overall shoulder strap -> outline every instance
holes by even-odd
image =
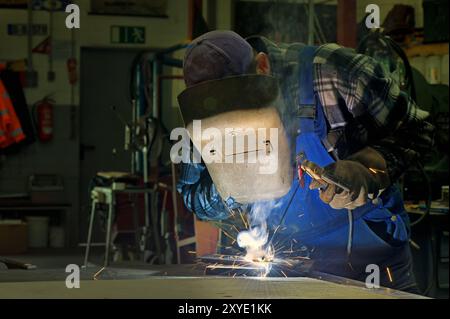
[[[300,113],[303,112],[302,109],[308,108],[315,107],[315,96],[313,82],[313,63],[316,47],[312,46],[306,46],[300,51],[299,58],[299,104],[298,106]],[[298,115],[302,117],[302,114]]]
[[[316,95],[314,88],[314,59],[317,47],[313,46],[305,46],[299,53],[299,78],[297,116],[299,123],[300,132],[314,132],[318,135],[327,151],[332,152],[335,159],[337,159],[338,155],[334,147],[341,136],[342,132],[338,131],[328,133],[324,109]]]
[[[317,98],[314,88],[314,59],[317,47],[313,46],[305,46],[299,53],[299,78],[298,95],[297,116],[299,123],[300,134],[303,133],[312,132],[316,133],[328,151],[329,147],[327,140],[327,126],[323,108],[320,102]]]
[[[316,115],[316,103],[313,80],[314,80],[313,73],[313,63],[316,47],[312,46],[305,46],[299,53],[299,78],[298,95],[297,116],[300,121],[300,130],[304,132],[309,131],[309,132],[314,131],[314,122]]]

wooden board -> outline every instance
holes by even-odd
[[[349,285],[339,284],[311,278],[235,278],[213,277],[163,277],[160,276],[137,280],[115,280],[81,281],[80,288],[66,289],[65,281],[0,283],[0,299],[7,298],[149,298],[170,299],[203,298],[207,299],[214,298],[231,298],[235,299],[256,298],[304,298],[381,299],[410,298],[423,298],[418,296],[388,289],[370,289]]]
[[[410,58],[417,56],[421,56],[440,55],[444,55],[449,53],[449,44],[447,43],[438,43],[434,44],[428,44],[416,45],[406,49],[405,50],[406,55]]]

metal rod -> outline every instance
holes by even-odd
[[[350,259],[352,243],[353,235],[353,217],[352,210],[350,209],[348,209],[348,215],[349,229],[347,247],[347,254]]]
[[[167,80],[176,79],[183,80],[184,78],[184,76],[182,75],[163,75],[159,76],[159,79],[162,80]]]
[[[28,0],[27,13],[28,26],[27,39],[27,50],[28,48],[27,57],[28,61],[27,62],[27,66],[28,71],[32,71],[33,69],[32,48],[32,26],[33,22],[32,9],[32,0]]]
[[[135,72],[135,88],[133,104],[134,115],[133,122],[133,144],[135,141],[137,131],[140,114],[140,92],[141,78],[140,76],[141,64],[137,62]],[[134,168],[135,172],[140,172],[142,168],[141,165],[141,152],[136,148],[134,158],[135,166]]]
[[[108,212],[107,226],[106,233],[106,241],[105,252],[104,267],[106,268],[109,264],[109,257],[111,246],[111,232],[113,215],[115,204],[115,193],[112,191],[110,194],[111,197],[109,205],[110,204]]]
[[[138,197],[137,194],[129,194],[132,198],[133,221],[133,224],[135,232],[134,231],[135,239],[135,253],[136,253],[138,257],[140,252],[139,245],[139,232],[137,231],[139,227],[139,212],[137,208],[136,202]]]
[[[349,266],[353,269],[353,267],[351,261],[351,257],[353,241],[353,233],[354,229],[353,222],[353,213],[351,209],[348,209],[348,214],[349,230],[348,234],[347,251],[347,261]]]
[[[183,61],[179,59],[172,58],[170,57],[162,56],[161,61],[163,65],[170,66],[178,68],[183,68]]]
[[[314,35],[315,31],[314,28],[314,14],[315,16],[314,7],[314,0],[309,0],[308,7],[308,45],[313,45],[314,43]]]
[[[92,238],[93,226],[95,218],[95,213],[97,201],[93,199],[92,204],[91,213],[89,225],[87,241],[86,246],[84,262],[84,267],[87,267],[90,252],[90,248],[92,243]]]
[[[187,42],[177,44],[162,50],[158,51],[157,54],[161,56],[162,55],[172,53],[178,50],[179,50],[183,49],[187,47],[190,41],[185,41]]]
[[[132,102],[132,114],[131,118],[130,135],[130,139],[131,159],[131,172],[132,174],[136,174],[137,170],[136,159],[137,153],[133,146],[134,144],[135,125],[136,121],[136,111],[137,113],[136,106],[136,100],[132,98],[131,104]]]
[[[53,43],[54,43],[53,38],[53,34],[54,14],[54,0],[50,0],[49,17],[49,35],[50,51],[48,55],[49,73],[53,72],[53,54],[54,48]]]
[[[144,184],[147,189],[149,181],[148,162],[148,150],[147,141],[144,142],[145,146],[144,146],[142,151],[143,157],[143,178]],[[149,212],[150,214],[149,205],[150,201],[148,193],[144,193],[144,200],[145,222],[145,226],[148,230],[150,223],[149,217],[150,219]]]
[[[279,223],[271,237],[269,241],[268,240],[269,245],[269,247],[272,243],[278,230],[281,226],[287,214],[289,208],[299,188],[300,183],[297,183],[296,188],[291,197],[283,213]]]
[[[319,43],[322,44],[326,42],[326,37],[323,32],[323,30],[320,24],[320,22],[317,16],[318,15],[314,15],[315,25],[316,29],[315,30],[317,36],[319,40]]]
[[[156,119],[160,118],[159,117],[158,110],[158,89],[159,91],[158,78],[159,64],[157,59],[155,59],[152,63],[152,116]]]
[[[151,212],[151,217],[152,227],[155,245],[156,249],[156,253],[158,258],[159,263],[162,263],[163,260],[162,257],[161,243],[158,224],[158,196],[157,185],[155,185],[155,189],[152,193],[151,202],[152,207]]]
[[[73,83],[70,87],[70,106],[71,104],[70,113],[70,139],[73,140],[76,138],[77,129],[76,122],[77,110],[75,104],[75,83]],[[71,57],[72,59],[76,59],[75,35],[75,28],[72,28],[70,32],[71,32]]]
[[[172,181],[172,196],[174,215],[174,235],[176,243],[177,253],[177,263],[180,264],[180,260],[181,260],[180,256],[179,235],[178,230],[179,232],[178,225],[178,210],[177,199],[176,178],[176,169],[175,165],[172,161],[171,163]]]

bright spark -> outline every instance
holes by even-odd
[[[386,269],[389,279],[392,284],[393,280],[389,267],[386,268]]]

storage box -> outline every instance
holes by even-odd
[[[66,194],[64,186],[63,178],[61,176],[49,174],[36,174],[29,177],[29,190],[32,203],[37,204],[58,204],[66,202]]]
[[[0,255],[15,254],[20,254],[26,252],[27,248],[27,224],[20,222],[21,223],[13,222],[0,222]]]

